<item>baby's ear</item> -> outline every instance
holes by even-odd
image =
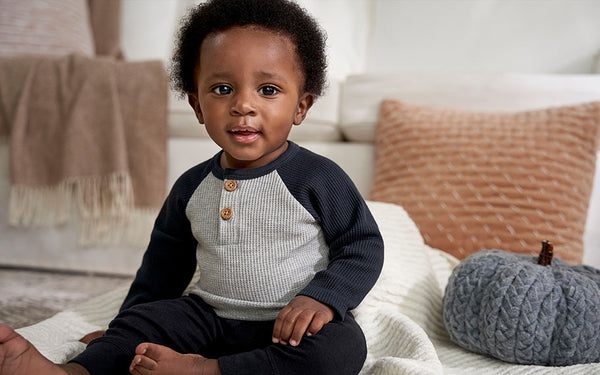
[[[300,125],[305,118],[309,110],[312,106],[314,101],[314,95],[309,93],[305,93],[300,99],[294,117],[293,125]]]
[[[204,124],[203,114],[202,113],[197,96],[195,93],[188,93],[188,102],[193,109],[200,124]]]

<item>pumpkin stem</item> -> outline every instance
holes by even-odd
[[[551,265],[553,256],[553,246],[549,241],[545,240],[546,241],[542,241],[542,248],[540,252],[540,254],[538,258],[538,264],[543,266],[547,266]]]

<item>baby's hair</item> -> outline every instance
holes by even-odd
[[[255,25],[289,37],[294,44],[305,79],[304,90],[316,96],[322,95],[325,86],[327,65],[325,49],[326,36],[318,24],[306,11],[296,4],[287,0],[210,0],[192,9],[183,21],[177,37],[171,64],[171,77],[174,88],[182,94],[192,93],[196,91],[194,72],[199,56],[201,44],[208,34],[225,30],[234,26]]]

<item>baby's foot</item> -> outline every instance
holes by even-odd
[[[142,343],[136,349],[136,355],[133,360],[130,367],[130,373],[136,375],[165,375],[169,374],[188,375],[221,375],[216,359],[208,359],[196,354],[181,354],[165,346],[149,343]]]
[[[65,375],[68,373],[57,365],[47,359],[28,341],[18,334],[8,326],[0,324],[0,375],[29,375],[34,374],[55,375]]]

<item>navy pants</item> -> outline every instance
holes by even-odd
[[[111,323],[105,335],[91,342],[85,351],[72,360],[83,366],[93,375],[107,375],[128,374],[128,368],[134,356],[137,345],[145,341],[163,345],[181,353],[196,353],[208,358],[217,358],[222,375],[266,374],[288,375],[299,374],[349,375],[359,373],[366,357],[366,346],[364,334],[349,312],[343,321],[336,319],[325,325],[317,335],[305,336],[297,347],[271,343],[274,321],[251,322],[219,318],[200,297],[192,295],[175,299],[137,305],[120,313]]]

